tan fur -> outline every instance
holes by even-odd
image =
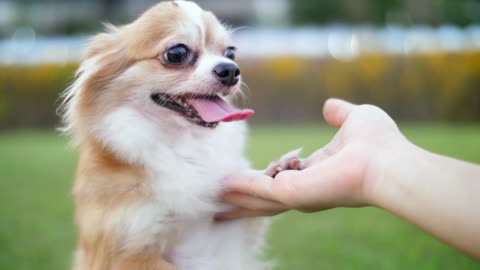
[[[119,245],[116,233],[119,229],[111,226],[108,220],[114,211],[134,201],[141,200],[148,198],[148,191],[141,189],[145,178],[140,169],[123,163],[117,160],[110,154],[94,143],[82,146],[78,170],[73,192],[75,197],[76,209],[76,223],[79,229],[80,242],[79,247],[82,251],[83,256],[82,263],[86,269],[109,269],[118,250]]]

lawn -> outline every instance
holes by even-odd
[[[66,147],[66,140],[49,131],[0,132],[0,270],[46,270],[67,269],[71,259],[75,236],[72,220],[72,199],[70,193],[71,180],[75,169],[76,153]],[[381,210],[370,208],[357,209],[337,209],[314,214],[289,213],[276,218],[269,237],[268,257],[277,261],[277,270],[350,269],[480,269],[480,264],[430,237],[416,228]],[[252,129],[249,153],[256,167],[261,168],[288,150],[302,146],[308,154],[328,141],[334,133],[333,129],[322,126],[284,126],[280,127],[257,127]],[[410,139],[421,146],[436,152],[475,162],[480,162],[480,125],[415,125],[406,125],[403,130]]]

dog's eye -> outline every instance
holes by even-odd
[[[180,65],[184,63],[185,63],[186,59],[188,58],[189,52],[188,48],[184,45],[183,44],[179,44],[168,49],[165,53],[164,57],[167,62],[174,65]]]
[[[231,59],[231,60],[235,60],[236,57],[235,52],[236,48],[232,47],[231,47],[227,48],[227,49],[224,54],[225,57]]]

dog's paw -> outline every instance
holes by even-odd
[[[288,153],[281,157],[278,161],[274,161],[270,163],[266,170],[265,169],[264,174],[274,178],[279,172],[286,170],[302,170],[304,167],[304,161],[300,158],[300,154],[303,148],[299,148]]]

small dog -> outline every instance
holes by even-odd
[[[212,13],[204,11],[195,4],[187,1],[160,2],[132,23],[121,27],[108,26],[108,32],[96,35],[89,43],[75,82],[64,94],[64,127],[79,148],[79,163],[73,191],[76,208],[76,220],[79,236],[73,270],[182,269],[187,270],[253,270],[269,268],[259,257],[266,225],[264,218],[256,218],[217,223],[213,221],[214,213],[229,209],[217,201],[224,176],[249,170],[249,164],[244,155],[246,125],[242,121],[253,114],[252,110],[235,108],[220,96],[233,96],[240,92],[241,77],[239,68],[235,62],[235,48],[231,42],[228,31]],[[274,172],[281,162],[272,164]]]

